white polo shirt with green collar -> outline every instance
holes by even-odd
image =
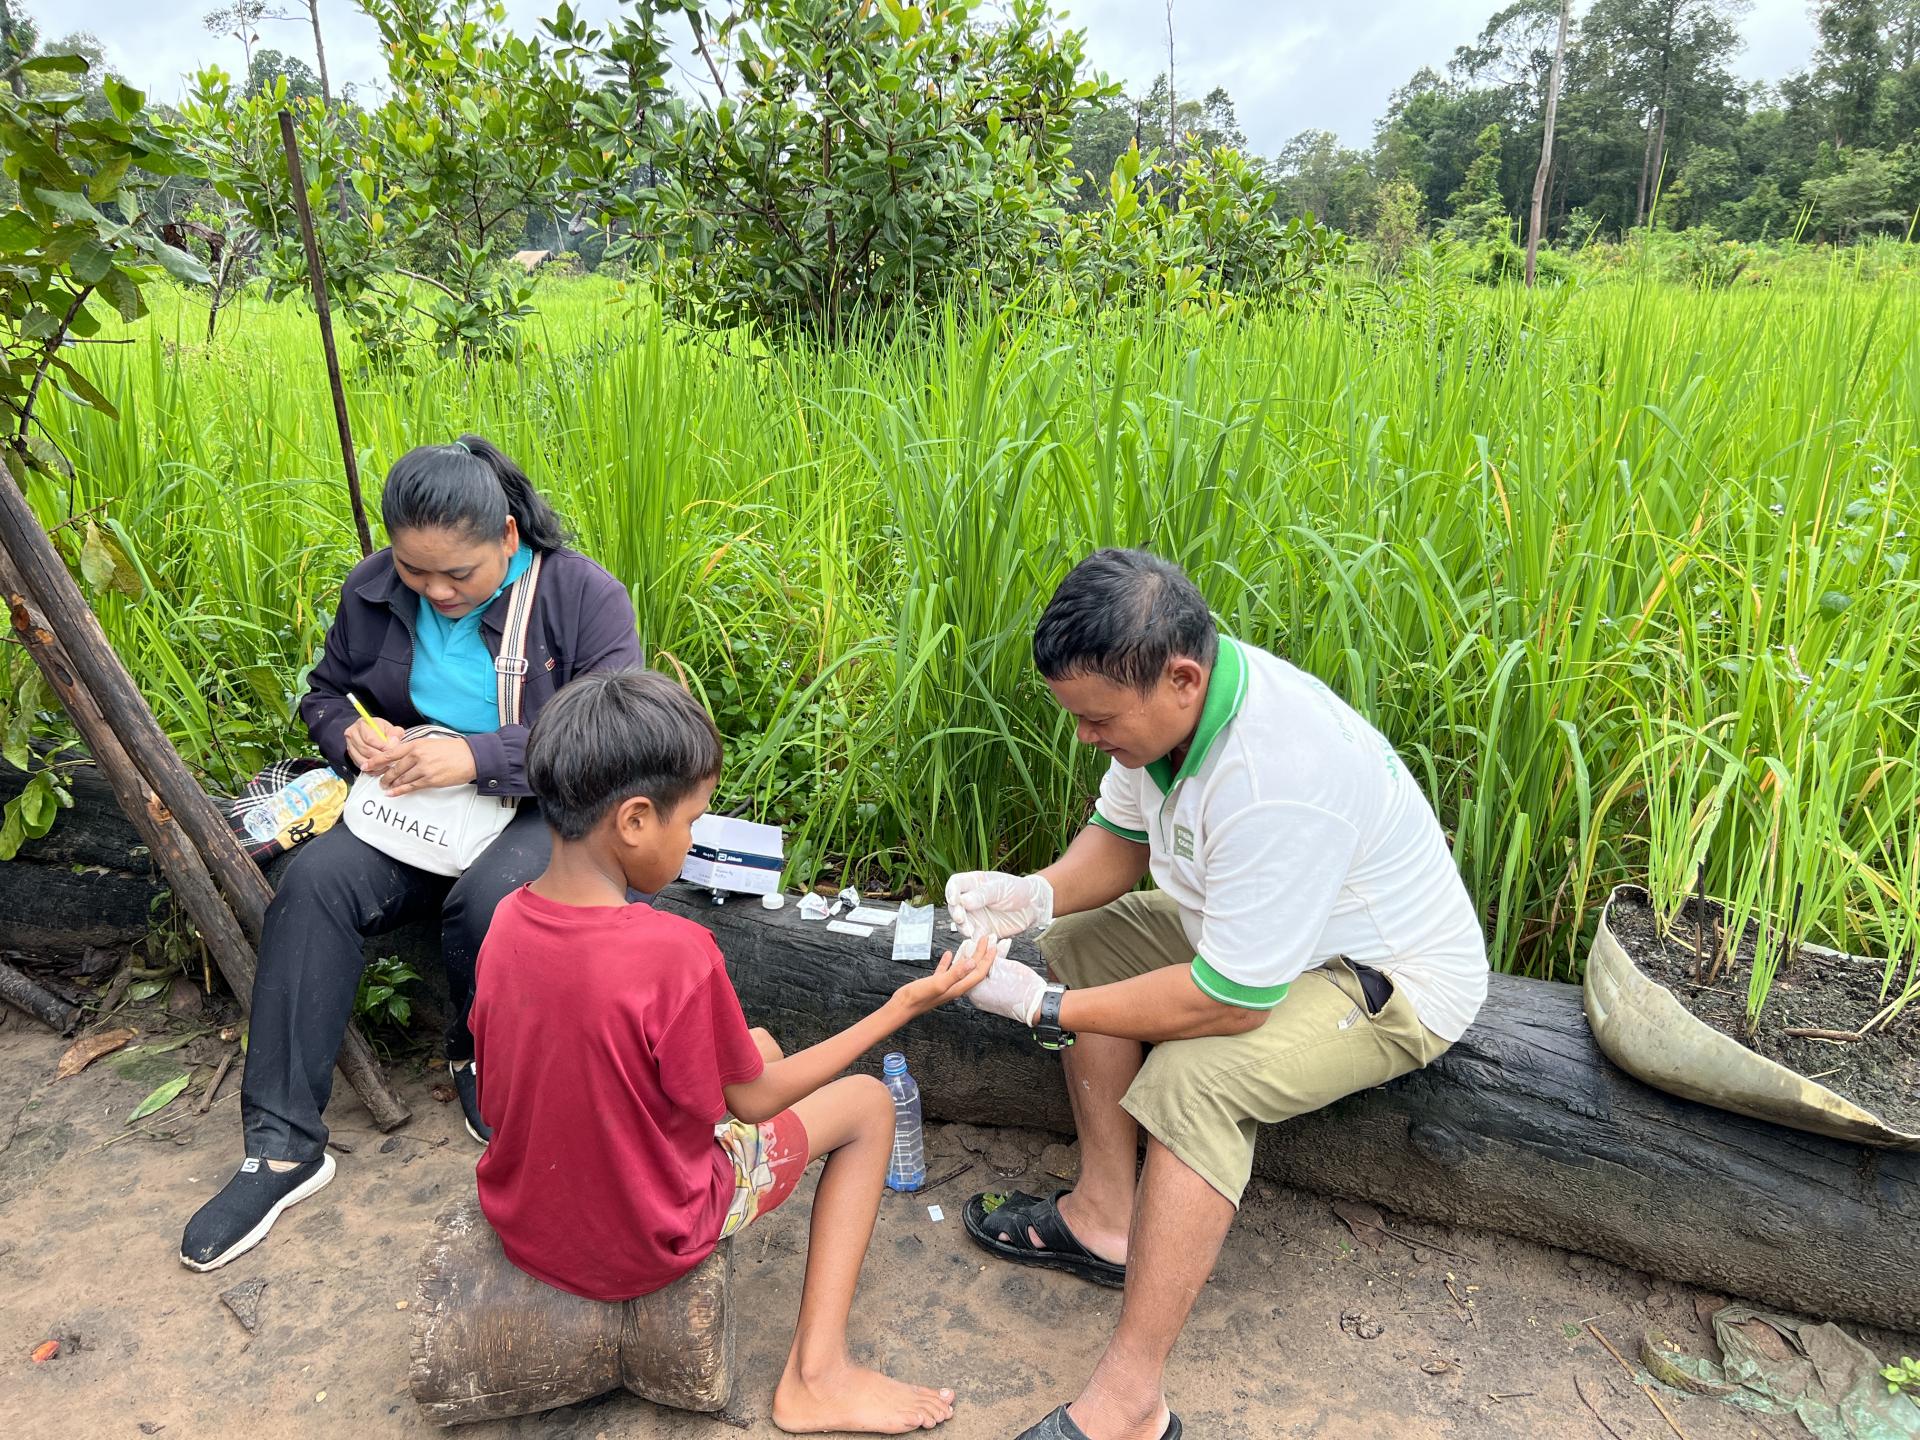
[[[1406,995],[1423,1026],[1450,1043],[1464,1034],[1487,994],[1488,964],[1482,930],[1432,808],[1386,739],[1318,680],[1271,654],[1223,636],[1193,742],[1177,773],[1165,758],[1135,770],[1113,763],[1103,781],[1092,822],[1150,849],[1150,873],[1180,909],[1197,986],[1220,1002],[1260,1010],[1278,1005],[1296,977],[1341,955],[1382,972]]]

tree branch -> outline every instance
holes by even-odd
[[[16,449],[24,450],[28,425],[32,421],[38,393],[69,328],[95,287],[86,284],[75,294],[73,302],[54,333],[43,348],[41,359],[20,411],[20,426],[13,442]]]

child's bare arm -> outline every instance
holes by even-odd
[[[805,1050],[769,1063],[754,1081],[725,1086],[724,1093],[731,1115],[750,1124],[768,1120],[828,1083],[865,1053],[911,1020],[969,992],[987,976],[996,957],[1005,952],[1008,943],[983,936],[963,944],[959,956],[947,951],[931,974],[901,987],[883,1006],[854,1025]]]

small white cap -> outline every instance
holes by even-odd
[[[786,902],[785,896],[779,892],[774,892],[762,896],[760,902],[763,909],[771,911],[777,911],[783,908]]]

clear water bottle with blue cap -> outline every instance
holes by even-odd
[[[895,1113],[895,1131],[886,1180],[888,1188],[901,1192],[913,1192],[926,1184],[926,1171],[921,1102],[917,1083],[908,1072],[906,1058],[902,1052],[889,1052],[883,1058],[883,1079],[893,1098]]]

